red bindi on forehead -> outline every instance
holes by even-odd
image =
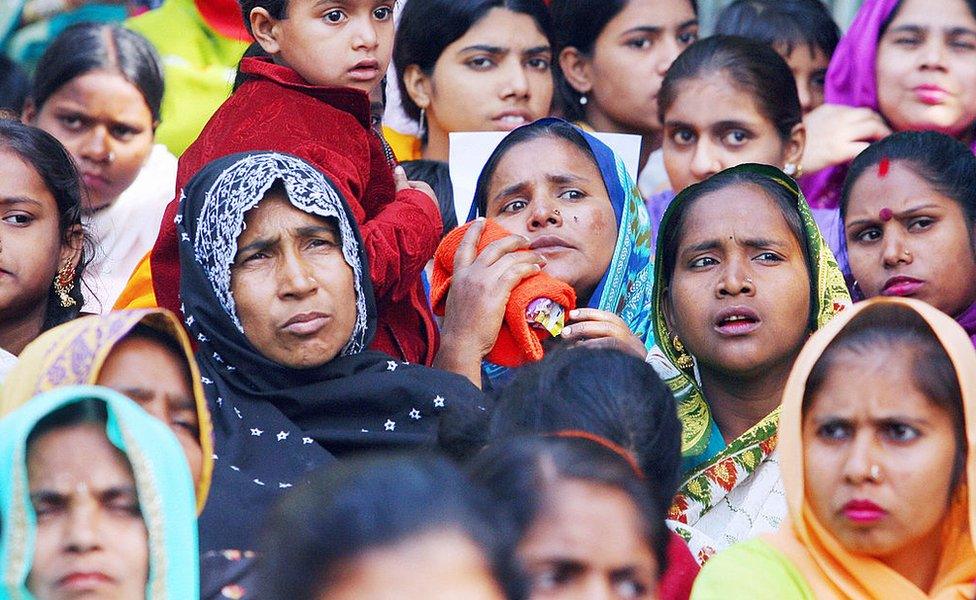
[[[883,207],[879,212],[879,217],[882,222],[886,222],[890,221],[893,217],[893,210],[887,207]]]
[[[878,178],[885,178],[888,174],[890,170],[890,159],[887,157],[883,157],[878,165]]]

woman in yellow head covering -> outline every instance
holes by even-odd
[[[968,483],[976,478],[976,353],[966,332],[949,317],[918,300],[877,298],[844,312],[808,341],[795,364],[784,393],[779,430],[782,472],[790,517],[776,533],[733,546],[707,563],[697,581],[691,598],[943,599],[972,598],[976,595],[976,552],[973,545],[976,503]]]
[[[24,349],[15,368],[11,371],[0,392],[0,416],[4,416],[39,394],[58,387],[81,384],[95,384],[115,389],[132,398],[148,412],[166,423],[174,433],[186,453],[196,488],[198,512],[202,509],[208,495],[213,461],[211,421],[201,383],[201,379],[189,339],[175,316],[164,308],[115,312],[103,315],[80,318],[47,331]]]

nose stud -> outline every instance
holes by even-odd
[[[873,464],[870,468],[869,475],[869,480],[875,483],[879,483],[881,475],[880,468],[877,464]]]
[[[559,209],[556,209],[552,212],[554,212],[554,214],[558,216],[562,214],[561,213]]]

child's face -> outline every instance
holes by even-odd
[[[276,21],[272,29],[278,51],[270,51],[279,61],[294,69],[306,80],[314,85],[352,87],[368,93],[381,82],[391,60],[394,35],[393,8],[395,0],[289,0],[286,18]]]

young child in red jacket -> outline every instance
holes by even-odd
[[[423,182],[409,182],[399,166],[395,176],[391,157],[381,137],[370,126],[369,92],[381,83],[392,56],[394,0],[241,0],[247,28],[271,58],[245,58],[239,67],[246,80],[212,117],[195,142],[180,156],[177,180],[177,198],[168,205],[157,241],[149,256],[152,290],[158,305],[179,311],[179,260],[175,224],[179,191],[200,168],[221,156],[249,150],[274,150],[296,155],[316,165],[340,188],[358,221],[364,240],[379,313],[379,324],[373,347],[406,361],[430,364],[436,349],[437,331],[421,284],[421,271],[434,253],[441,233],[441,220],[432,189]],[[145,288],[146,268],[140,268],[129,282],[130,289]],[[123,299],[139,295],[130,291]]]

